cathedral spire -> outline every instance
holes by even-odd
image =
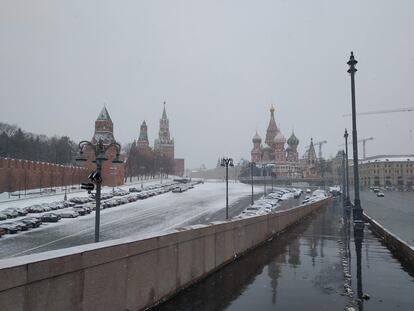
[[[164,107],[163,108],[162,119],[167,119],[166,109],[165,108],[166,102],[164,101],[163,103]]]
[[[275,109],[273,105],[272,105],[270,109],[270,119],[269,124],[267,129],[265,142],[268,146],[272,146],[274,143],[274,139],[277,134],[279,131],[277,127],[275,119],[274,114]]]

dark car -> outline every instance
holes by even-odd
[[[89,208],[77,207],[72,209],[74,210],[73,211],[77,212],[80,216],[83,216],[90,213],[90,212]]]
[[[7,234],[13,234],[17,233],[20,229],[20,227],[19,226],[12,223],[2,223],[1,225],[0,223],[0,228],[4,229],[5,230]]]
[[[47,214],[43,214],[40,219],[41,219],[42,222],[58,222],[60,220],[61,216],[54,213],[45,213]]]
[[[12,223],[18,226],[19,226],[21,231],[26,231],[30,228],[29,227],[26,223],[20,221],[16,221]]]
[[[42,222],[39,218],[29,217],[27,217],[20,220],[20,221],[24,223],[30,227],[28,228],[35,228],[39,227]]]
[[[72,207],[76,205],[76,203],[69,201],[64,201],[61,203],[65,206],[63,207]]]
[[[2,228],[0,228],[0,237],[5,234],[6,234],[6,230]]]

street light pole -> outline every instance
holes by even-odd
[[[265,171],[266,165],[264,164],[262,164],[262,170],[264,185],[264,196],[266,196],[266,184]]]
[[[221,166],[226,168],[226,220],[230,219],[229,218],[228,211],[228,168],[229,166],[232,167],[234,166],[232,158],[222,158],[221,161]]]
[[[355,72],[358,70],[354,67],[358,63],[354,56],[352,51],[348,62],[349,68],[348,73],[350,73],[351,79],[351,86],[352,108],[352,129],[353,149],[354,183],[354,204],[353,215],[354,221],[361,222],[363,223],[363,211],[360,203],[359,184],[358,159],[357,131],[356,118],[355,90]]]
[[[348,207],[350,205],[349,186],[349,174],[348,147],[347,138],[348,140],[348,133],[346,128],[345,131],[344,135],[345,141],[345,169],[346,187],[346,193],[345,202]]]
[[[341,191],[342,193],[342,197],[343,203],[347,204],[346,203],[346,176],[345,178],[346,171],[345,156],[346,156],[344,151],[342,151],[342,171],[341,175],[342,179],[341,184],[342,182],[342,187]]]
[[[253,174],[253,170],[256,164],[254,163],[256,162],[251,162],[249,163],[251,178],[251,205],[255,204],[254,203],[254,183]]]
[[[105,145],[102,139],[100,139],[97,144],[87,141],[81,141],[79,144],[79,157],[75,159],[78,164],[84,164],[87,160],[83,155],[85,147],[88,147],[94,152],[95,156],[96,167],[97,167],[96,171],[91,173],[89,178],[96,184],[96,197],[95,220],[95,242],[99,242],[100,222],[100,206],[101,200],[102,168],[103,162],[107,160],[106,153],[111,147],[116,147],[116,156],[112,163],[115,164],[122,164],[123,162],[119,159],[121,148],[119,144],[115,142]]]

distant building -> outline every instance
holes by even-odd
[[[148,130],[146,121],[144,120],[140,127],[140,131],[138,139],[132,144],[131,151],[129,154],[129,162],[127,166],[129,176],[134,176],[137,174],[158,174],[162,172],[164,174],[172,174],[180,176],[184,176],[185,170],[185,163],[184,159],[175,159],[175,150],[174,139],[171,138],[168,119],[164,101],[164,105],[161,118],[159,124],[158,138],[154,142],[154,147],[151,148],[148,137]]]
[[[104,161],[102,169],[102,185],[109,186],[115,186],[122,185],[124,182],[125,169],[124,166],[113,166],[112,161],[116,156],[116,147],[110,147],[106,154],[108,160]],[[101,111],[97,118],[95,122],[95,129],[94,134],[92,138],[92,143],[97,144],[101,139],[103,142],[103,144],[107,146],[115,141],[114,134],[113,123],[107,110],[105,106]],[[90,147],[86,147],[85,153],[87,160],[85,167],[90,171],[96,170],[96,164],[91,161],[95,161],[95,153]]]
[[[165,101],[164,104],[162,116],[159,123],[159,130],[158,139],[155,140],[154,145],[154,151],[159,153],[160,155],[172,160],[174,159],[175,152],[174,147],[174,140],[170,138],[169,124],[169,120],[167,117],[165,106]]]
[[[139,137],[136,143],[138,150],[147,151],[148,151],[151,149],[149,145],[148,134],[147,125],[145,120],[144,120],[140,127],[140,132]]]
[[[359,174],[361,187],[368,187],[372,186],[405,188],[412,189],[414,182],[414,155],[377,155],[379,156],[368,157],[359,161]],[[349,175],[350,181],[353,185],[353,163],[350,163],[349,168]]]

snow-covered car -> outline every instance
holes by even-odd
[[[311,190],[310,189],[306,189],[306,193],[311,193]]]
[[[383,197],[386,195],[382,192],[378,192],[377,195],[377,197]]]
[[[40,218],[42,222],[58,222],[60,220],[61,216],[57,214],[53,213],[45,213],[47,214],[43,214]]]
[[[79,213],[73,210],[69,210],[69,211],[60,212],[59,214],[61,218],[75,218],[79,216]]]
[[[83,207],[74,207],[72,211],[73,211],[77,213],[81,216],[83,216],[90,213],[90,210]]]
[[[41,206],[43,209],[43,211],[47,212],[52,210],[50,206],[49,207],[49,203],[42,203]]]
[[[0,224],[0,228],[1,228],[5,230],[7,234],[14,234],[20,231],[20,227],[18,225],[11,223],[2,223]]]
[[[8,219],[9,218],[15,218],[19,216],[18,212],[11,209],[4,209],[3,211],[2,209],[2,214],[6,215]]]
[[[21,231],[27,231],[29,229],[29,225],[28,225],[25,223],[21,221],[16,221],[12,223],[14,224],[18,226],[19,226]]]
[[[28,217],[20,220],[22,222],[26,224],[30,228],[35,228],[39,227],[41,223],[42,223],[40,219]]]
[[[27,211],[30,213],[39,213],[44,212],[44,210],[42,206],[38,204],[37,204],[27,207]]]
[[[0,222],[2,220],[6,220],[8,218],[7,215],[4,214],[0,212]]]

